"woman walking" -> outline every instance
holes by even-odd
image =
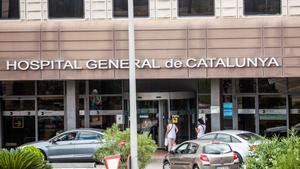
[[[178,129],[176,125],[173,123],[172,122],[171,118],[170,120],[169,118],[168,123],[166,131],[166,137],[168,142],[167,147],[168,145],[168,151],[170,152],[172,149],[176,144],[176,134],[178,133]]]

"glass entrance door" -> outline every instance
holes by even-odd
[[[153,140],[157,143],[158,147],[164,147],[164,139],[165,127],[167,122],[168,114],[167,108],[168,108],[167,104],[167,100],[143,100],[141,101],[137,101],[137,109],[138,119],[137,117],[138,123],[138,131],[139,133],[148,134],[152,136]]]

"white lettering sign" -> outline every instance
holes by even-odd
[[[263,58],[259,57],[240,57],[234,58],[230,57],[222,58],[208,58],[189,58],[185,60],[179,59],[170,59],[165,61],[164,63],[158,64],[155,59],[146,59],[140,60],[136,58],[135,65],[137,69],[158,69],[162,68],[169,69],[173,69],[188,68],[192,69],[209,68],[239,68],[262,67],[280,67],[278,60],[274,57],[267,57]],[[104,59],[98,60],[94,59],[83,62],[78,62],[78,60],[33,60],[29,61],[25,60],[12,61],[6,60],[6,70],[20,71],[33,70],[42,70],[46,69],[53,70],[81,70],[85,69],[92,70],[122,69],[129,69],[129,59],[118,59],[114,60],[110,59]]]

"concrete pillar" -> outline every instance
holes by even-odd
[[[65,105],[65,119],[64,117],[65,123],[65,130],[77,129],[76,128],[76,92],[76,84],[74,80],[69,80],[67,81],[66,82],[66,88]]]
[[[211,106],[219,107],[219,111],[217,113],[215,112],[211,114],[211,129],[212,131],[216,131],[221,129],[220,124],[220,109],[221,111],[220,102],[220,80],[218,79],[212,79],[211,82]]]

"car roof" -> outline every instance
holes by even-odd
[[[235,135],[245,133],[253,133],[249,131],[239,130],[219,130],[221,131],[216,131],[210,133],[213,133],[221,133]],[[207,133],[207,134],[211,134],[209,133]]]
[[[189,142],[195,143],[203,146],[204,145],[210,144],[214,144],[218,143],[210,140],[187,140],[189,141],[185,141],[184,143]],[[220,142],[220,143],[224,144],[228,144],[226,143]]]
[[[76,129],[64,131],[65,132],[71,132],[86,131],[92,131],[97,132],[104,133],[104,130],[103,129],[89,128],[78,128],[80,129]]]

